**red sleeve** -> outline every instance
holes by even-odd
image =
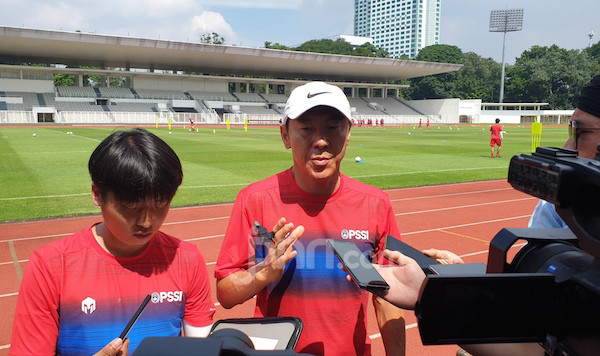
[[[215,278],[219,280],[226,277],[231,274],[241,270],[246,270],[254,264],[254,257],[255,255],[252,234],[252,227],[253,221],[250,221],[246,207],[245,193],[242,190],[238,195],[234,204],[226,232],[218,258],[215,269]]]
[[[382,253],[385,248],[385,241],[388,234],[395,238],[401,240],[401,236],[395,215],[389,199],[386,194],[386,199],[385,203],[386,207],[385,211],[386,211],[384,220],[383,224],[384,228],[375,251],[377,257],[376,259],[377,263],[382,264],[391,264],[391,262],[384,258]]]
[[[52,274],[50,269],[38,252],[34,250],[26,267],[18,296],[12,332],[11,345],[9,355],[55,355],[59,329],[59,319],[58,310],[59,296],[58,283]]]
[[[215,312],[215,306],[212,300],[208,273],[205,261],[203,257],[199,251],[197,251],[196,258],[196,264],[195,273],[191,274],[190,288],[186,297],[186,303],[185,307],[184,320],[189,324],[196,327],[201,327],[211,325],[213,321],[213,316]]]

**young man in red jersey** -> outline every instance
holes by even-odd
[[[491,149],[491,156],[493,159],[494,155],[494,147],[497,146],[496,157],[500,158],[500,153],[502,142],[501,134],[502,130],[502,126],[499,124],[500,120],[501,119],[497,118],[495,120],[495,124],[494,124],[490,127],[491,137],[490,143]]]
[[[27,265],[18,296],[9,355],[90,355],[96,352],[100,355],[115,355],[134,351],[143,338],[150,336],[178,336],[183,328],[185,336],[206,336],[210,330],[215,309],[211,297],[209,279],[205,262],[196,246],[165,234],[159,230],[167,215],[171,202],[183,177],[180,161],[174,151],[158,137],[143,129],[134,129],[130,131],[117,131],[102,141],[92,154],[88,166],[92,181],[92,202],[101,208],[102,221],[68,237],[46,245],[34,251]],[[151,295],[151,301],[124,341],[118,337],[147,295]]]
[[[340,168],[351,134],[351,112],[349,103],[341,88],[321,82],[311,82],[295,89],[290,96],[285,107],[283,123],[280,129],[284,146],[292,151],[293,164],[290,169],[253,184],[240,191],[235,203],[215,271],[217,282],[217,297],[223,307],[230,308],[257,296],[255,316],[294,316],[302,318],[304,327],[295,351],[318,355],[370,355],[370,339],[367,331],[366,318],[369,293],[346,281],[346,273],[341,270],[333,253],[325,243],[328,238],[351,241],[357,244],[363,252],[377,254],[383,250],[385,238],[388,234],[399,238],[399,230],[388,196],[379,189],[359,182],[340,173]],[[387,354],[403,355],[405,346],[403,311],[378,298],[373,297],[377,317]],[[266,227],[274,226],[275,237],[272,242],[264,242],[253,236],[252,229],[255,220]]]

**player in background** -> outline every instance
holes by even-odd
[[[497,148],[496,153],[496,157],[500,159],[500,152],[502,144],[501,131],[502,133],[502,127],[499,123],[501,119],[497,118],[495,120],[495,124],[494,124],[490,127],[491,137],[490,143],[491,149],[491,157],[494,158],[494,147],[496,146]]]

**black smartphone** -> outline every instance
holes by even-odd
[[[359,287],[368,291],[377,291],[388,290],[389,286],[372,264],[358,247],[353,242],[330,239],[327,239],[327,242],[340,262],[342,263],[353,280]]]
[[[119,337],[123,340],[126,338],[129,332],[133,326],[137,321],[141,315],[151,298],[151,295],[147,295],[140,306],[130,320],[122,332]]]
[[[427,275],[432,273],[432,271],[430,268],[431,265],[437,265],[438,263],[436,260],[424,254],[420,251],[409,245],[395,238],[390,235],[389,234],[386,238],[385,248],[389,250],[402,252],[400,253],[411,258],[415,260]]]

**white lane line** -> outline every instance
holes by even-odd
[[[405,232],[401,233],[401,237],[402,236],[417,234],[428,232],[436,231],[442,229],[450,229],[462,227],[472,226],[491,223],[521,219],[525,218],[530,219],[530,214],[524,215],[504,218],[489,220],[471,223],[462,224],[443,227],[440,227],[422,230],[409,232]]]
[[[431,209],[425,210],[400,213],[395,214],[395,216],[400,216],[416,214],[425,213],[444,211],[458,209],[475,207],[482,206],[499,204],[504,203],[509,203],[527,200],[533,200],[538,198],[523,198],[507,200],[497,201],[482,203],[465,205],[459,206],[455,206],[443,208]]]
[[[480,194],[485,193],[502,191],[509,190],[515,190],[512,188],[496,188],[498,189],[493,189],[473,191],[466,192],[450,193],[430,195],[414,197],[401,198],[393,199],[389,199],[393,202],[400,201],[415,200],[435,198],[439,198],[457,196],[461,195]]]
[[[0,201],[7,201],[18,200],[35,199],[58,198],[91,195],[90,191],[85,193],[77,193],[57,195],[33,196],[20,197],[4,198],[0,198]],[[355,176],[351,178],[361,178],[383,176],[408,174],[429,173],[437,173],[451,171],[484,169],[495,168],[500,168],[498,167],[489,167],[487,168],[469,168],[461,169],[443,170],[412,172],[396,173],[375,175]],[[181,189],[199,189],[223,187],[246,186],[252,183],[234,183],[232,184],[206,185],[188,186],[184,185],[179,188]],[[413,189],[417,189],[437,187],[444,186],[457,185],[470,184],[482,182],[486,182],[489,184],[490,181],[480,181],[476,182],[471,182],[453,183],[449,184],[428,186],[387,189],[383,191],[391,191]],[[218,206],[223,204],[214,204]],[[503,188],[506,189],[513,189],[511,188]]]

